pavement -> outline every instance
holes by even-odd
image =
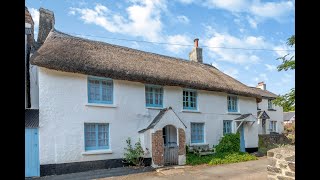
[[[209,166],[211,165],[184,166],[180,166],[161,168],[156,170],[150,167],[139,168],[127,167],[108,169],[104,169],[84,172],[61,175],[48,176],[37,178],[30,178],[33,180],[169,180],[173,179],[178,180],[192,180],[196,179],[203,180],[210,179],[233,180],[267,180],[267,157],[262,157],[258,160],[250,161],[231,164],[219,165]]]

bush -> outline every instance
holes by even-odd
[[[140,138],[138,142],[136,142],[134,147],[133,148],[131,144],[131,140],[129,137],[126,141],[127,145],[127,148],[124,148],[126,152],[124,154],[125,159],[126,163],[132,164],[136,166],[142,166],[143,164],[143,157],[144,153],[143,148],[142,149]]]
[[[241,162],[253,160],[257,160],[258,158],[256,156],[248,154],[249,153],[238,152],[234,152],[232,153],[220,153],[216,154],[214,158],[209,162],[209,165],[225,164]]]
[[[236,134],[228,134],[224,135],[217,146],[216,145],[216,149],[215,147],[217,153],[235,152],[239,152],[240,150],[240,134],[238,133]]]

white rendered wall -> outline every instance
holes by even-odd
[[[261,110],[261,111],[265,111],[269,116],[271,118],[267,120],[266,123],[266,134],[268,134],[270,133],[269,128],[270,121],[277,121],[276,130],[276,132],[281,133],[283,133],[284,128],[283,125],[283,108],[279,106],[277,106],[273,104],[273,108],[277,111],[268,110],[268,99],[262,99],[262,100],[258,105]],[[259,122],[259,134],[262,134],[261,122],[260,124]]]
[[[30,64],[29,68],[30,82],[30,89],[31,105],[31,109],[39,109],[39,93],[38,76],[38,67],[31,64]]]
[[[145,107],[145,86],[141,83],[118,80],[114,80],[114,107],[100,107],[87,105],[87,75],[56,71],[39,67],[39,100],[40,120],[39,124],[40,144],[40,163],[45,164],[62,163],[97,160],[107,159],[122,158],[127,138],[131,137],[133,144],[140,138],[144,148],[148,148],[151,156],[151,148],[150,129],[142,134],[137,131],[147,127],[160,110],[158,109],[149,109]],[[190,122],[205,122],[205,142],[211,146],[217,144],[223,133],[223,120],[232,120],[240,116],[239,114],[229,114],[227,111],[227,94],[219,92],[198,91],[198,108],[199,112],[186,112],[182,111],[183,107],[182,100],[182,88],[178,87],[170,87],[166,86],[164,89],[164,107],[171,106],[186,126],[186,143],[190,145]],[[84,149],[84,123],[110,123],[110,144],[111,154],[87,155],[83,155]],[[245,97],[239,97],[239,110],[241,114],[246,113],[257,114],[255,98]],[[161,128],[165,125],[160,121],[154,129]],[[180,123],[175,121],[170,124],[181,127]],[[254,140],[253,144],[257,146],[259,145]],[[173,117],[169,112],[168,117]],[[250,139],[246,141],[250,144]],[[251,136],[258,136],[254,134]]]

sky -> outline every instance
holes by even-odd
[[[295,1],[287,0],[262,1],[258,0],[122,0],[66,0],[62,1],[46,0],[26,0],[26,5],[35,23],[35,38],[37,37],[39,18],[38,8],[42,7],[53,11],[55,16],[55,29],[74,36],[100,41],[164,55],[181,58],[189,60],[189,53],[193,47],[194,39],[199,37],[199,47],[203,48],[203,62],[214,66],[248,86],[256,86],[258,82],[264,81],[268,90],[276,94],[283,95],[295,86],[295,74],[294,70],[283,71],[279,72],[276,67],[282,62],[276,58],[287,54],[294,55],[294,47],[286,46],[286,41],[290,36],[295,34]]]

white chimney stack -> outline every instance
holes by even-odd
[[[262,89],[262,90],[266,90],[266,84],[262,81],[261,83],[260,81],[256,87]]]

